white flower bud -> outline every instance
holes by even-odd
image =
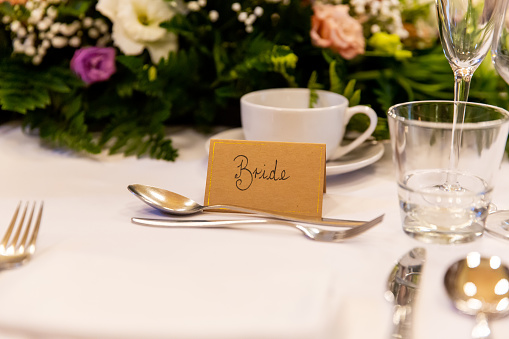
[[[253,31],[253,27],[251,25],[247,25],[245,29],[247,33],[251,33]]]
[[[247,25],[251,25],[256,21],[257,17],[255,14],[250,14],[245,21],[246,26]]]
[[[33,57],[32,62],[35,65],[39,65],[42,61],[42,57],[43,56],[37,55]]]
[[[52,24],[49,29],[50,32],[55,34],[59,32],[61,24],[58,22],[56,22]]]
[[[242,12],[238,14],[238,19],[240,22],[244,22],[247,18],[248,17],[247,12]]]
[[[46,13],[49,18],[54,19],[57,17],[58,13],[57,9],[53,6],[48,7],[48,8]]]
[[[100,47],[104,47],[105,46],[109,43],[111,38],[110,37],[109,35],[105,35],[103,36],[97,40],[96,45]]]
[[[51,45],[50,41],[46,39],[44,39],[43,41],[42,39],[41,45],[43,48],[48,49]]]
[[[219,13],[215,10],[211,10],[209,13],[209,18],[211,22],[215,22],[217,21],[219,17]]]
[[[17,32],[17,30],[21,27],[21,23],[18,21],[17,20],[13,21],[10,25],[10,27],[11,31],[16,32]]]
[[[9,16],[3,16],[2,19],[2,23],[6,25],[6,24],[10,23],[11,19]]]
[[[72,37],[69,41],[69,46],[76,48],[80,46],[81,44],[81,39],[79,37],[76,36]]]
[[[36,34],[34,33],[29,33],[26,38],[25,40],[29,41],[25,43],[31,43],[33,45],[35,43],[36,39]]]
[[[232,6],[232,10],[236,12],[239,12],[241,10],[241,6],[240,3],[236,2],[237,3],[233,3]]]
[[[82,23],[84,28],[89,28],[93,25],[94,21],[91,17],[87,17],[83,19]]]
[[[73,23],[68,25],[64,24],[61,25],[59,30],[62,35],[67,36],[69,37],[74,35],[79,28],[80,27],[79,22],[77,26]]]
[[[189,1],[191,2],[188,2],[187,6],[189,10],[194,11],[198,11],[200,10],[200,6],[199,6],[198,2],[194,1]]]
[[[24,51],[24,45],[21,43],[20,39],[13,39],[13,49],[15,53],[23,53]]]
[[[32,45],[28,45],[30,46],[25,46],[25,54],[28,56],[34,56],[36,52],[36,50],[34,46]]]
[[[96,19],[94,22],[94,26],[103,34],[107,33],[109,30],[109,28],[105,21],[101,19]]]
[[[261,17],[262,16],[264,11],[262,7],[258,6],[254,9],[254,14],[259,17]]]
[[[100,34],[98,30],[95,28],[91,28],[88,32],[89,37],[93,39],[97,39],[98,38]]]
[[[47,24],[49,23],[45,20],[43,20],[37,23],[37,27],[39,31],[47,31],[50,27],[51,24]]]
[[[207,0],[198,0],[198,3],[200,7],[205,7],[207,4]]]
[[[34,9],[31,13],[29,20],[29,22],[34,23],[41,21],[44,15],[43,8],[39,7],[39,8]]]
[[[61,48],[66,47],[68,43],[68,39],[64,37],[60,36],[56,36],[51,39],[51,43],[53,47],[57,48]]]
[[[22,38],[26,36],[27,34],[27,29],[26,31],[25,27],[21,26],[17,31],[17,37]]]
[[[48,48],[44,48],[41,44],[37,49],[37,55],[42,56],[46,55],[47,49]]]

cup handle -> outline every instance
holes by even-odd
[[[339,146],[333,153],[330,159],[336,159],[348,153],[360,145],[372,135],[377,125],[378,117],[376,113],[372,108],[366,106],[358,105],[360,106],[348,107],[345,113],[344,126],[341,127],[346,129],[346,127],[351,118],[356,114],[363,114],[367,115],[370,119],[370,124],[368,128],[360,135],[354,140],[348,144],[344,146]]]

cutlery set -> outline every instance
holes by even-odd
[[[202,228],[233,227],[238,225],[255,224],[273,224],[293,227],[301,231],[308,239],[325,242],[339,242],[363,233],[379,223],[383,220],[384,214],[372,220],[366,222],[360,221],[329,219],[316,220],[281,214],[229,205],[223,205],[203,206],[188,198],[173,192],[159,188],[145,185],[134,184],[128,186],[128,190],[145,203],[167,214],[182,216],[198,213],[209,210],[220,210],[234,212],[246,213],[270,219],[261,219],[245,218],[240,220],[196,221],[173,219],[169,220],[138,218],[132,218],[133,223],[147,226],[170,227],[195,227]],[[324,230],[314,225],[338,227],[350,227],[349,229],[340,231]],[[313,227],[301,225],[312,223]]]

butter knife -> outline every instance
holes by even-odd
[[[409,339],[413,337],[412,328],[413,312],[421,278],[422,269],[425,262],[426,250],[418,247],[412,249],[401,258],[390,273],[387,284],[387,290],[385,294],[386,299],[394,304],[392,322],[393,320],[393,328],[391,338],[405,339]]]

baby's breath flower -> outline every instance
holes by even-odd
[[[236,2],[237,3],[233,3],[232,6],[232,10],[236,12],[239,12],[241,10],[241,6],[240,3]]]
[[[209,13],[209,18],[211,22],[215,22],[217,21],[219,17],[219,13],[215,10],[211,10]]]
[[[192,11],[198,11],[200,10],[200,6],[197,1],[190,1],[187,5],[188,9]]]
[[[93,39],[95,39],[99,38],[100,34],[100,32],[95,28],[90,28],[88,31],[88,36]]]
[[[76,48],[80,47],[81,43],[81,39],[77,36],[73,36],[73,37],[69,39],[69,46]]]
[[[13,53],[18,54],[23,54],[31,58],[33,64],[37,65],[41,63],[49,48],[61,48],[68,47],[79,48],[82,43],[82,38],[89,28],[94,28],[97,32],[92,32],[92,36],[96,39],[106,37],[104,41],[110,41],[109,27],[103,19],[94,19],[86,17],[67,23],[57,21],[59,16],[58,5],[68,0],[26,0],[24,5],[27,11],[27,19],[22,21],[2,18],[2,22],[12,31],[14,37],[12,41]]]
[[[254,14],[259,17],[262,16],[264,11],[262,7],[258,6],[254,9]]]
[[[246,20],[248,16],[247,12],[240,12],[238,15],[238,20],[241,22],[245,22],[245,20]]]
[[[85,28],[89,28],[93,25],[94,21],[91,17],[85,17],[82,22],[83,27]]]
[[[60,36],[56,36],[51,39],[51,43],[53,47],[58,48],[62,48],[68,45],[68,39],[64,37]]]

